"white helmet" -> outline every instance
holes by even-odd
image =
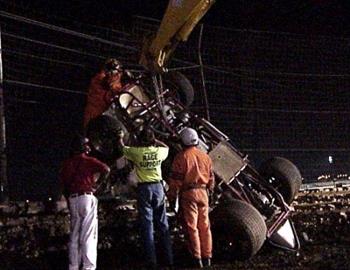
[[[199,139],[197,131],[191,128],[185,128],[181,131],[180,136],[182,141],[184,145],[189,146],[193,146],[198,145],[199,141]]]

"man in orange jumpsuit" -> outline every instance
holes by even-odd
[[[212,169],[212,162],[210,158],[207,154],[196,147],[199,142],[198,134],[193,128],[185,128],[180,134],[181,139],[184,146],[184,150],[177,154],[172,165],[171,175],[169,181],[169,186],[168,197],[171,205],[178,195],[180,199],[180,205],[182,212],[185,229],[187,233],[190,251],[197,267],[210,266],[212,254],[212,237],[210,228],[209,213],[209,204],[208,191],[212,192],[214,188],[214,177]]]
[[[117,59],[111,58],[106,61],[103,67],[91,80],[88,92],[87,101],[84,114],[84,118],[83,123],[85,129],[88,123],[91,119],[95,118],[105,112],[111,104],[111,100],[117,93],[121,91],[122,87],[121,79],[123,72],[123,68],[121,64]]]

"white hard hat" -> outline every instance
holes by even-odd
[[[184,145],[189,146],[193,146],[198,145],[199,141],[199,139],[197,131],[191,128],[185,128],[181,131],[180,136],[182,141]]]

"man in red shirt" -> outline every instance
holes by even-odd
[[[87,100],[84,114],[84,118],[83,123],[85,129],[89,121],[95,118],[105,112],[111,104],[111,101],[115,95],[121,91],[122,87],[121,78],[123,73],[123,69],[122,65],[117,59],[111,58],[106,61],[103,67],[91,80],[88,92]]]
[[[193,128],[186,128],[181,131],[180,135],[184,149],[176,155],[172,165],[171,174],[169,181],[169,185],[168,198],[171,204],[175,201],[178,195],[180,198],[180,203],[184,225],[187,234],[190,251],[196,265],[201,268],[204,266],[210,266],[212,254],[212,237],[210,228],[209,213],[209,204],[208,191],[212,192],[214,188],[214,177],[212,169],[212,162],[210,158],[207,154],[196,147],[199,142],[198,134]]]
[[[69,270],[78,270],[82,262],[83,270],[92,270],[96,269],[97,251],[97,231],[98,227],[97,210],[97,199],[94,195],[95,187],[97,180],[108,175],[111,170],[107,165],[92,157],[88,156],[90,149],[87,138],[77,136],[72,141],[70,157],[64,162],[60,174],[60,180],[63,187],[63,193],[68,201],[70,213],[70,226],[71,230],[69,244]]]

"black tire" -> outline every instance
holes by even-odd
[[[252,205],[240,200],[233,199],[229,202],[220,205],[211,212],[211,219],[213,231],[214,249],[222,256],[232,258],[239,260],[245,260],[250,258],[258,252],[266,239],[267,229],[265,222],[261,214]]]
[[[122,130],[127,133],[126,129],[122,123],[117,119],[106,115],[102,115],[90,121],[87,127],[86,134],[89,139],[91,143],[92,151],[92,155],[98,158],[103,161],[107,162],[116,160],[122,156],[121,147],[118,143],[116,133]]]
[[[168,88],[175,91],[175,94],[183,105],[187,107],[188,107],[193,103],[194,99],[194,89],[191,83],[187,78],[186,76],[179,72],[171,72],[164,75],[164,80],[165,88]]]
[[[298,169],[292,162],[287,159],[280,157],[273,157],[262,164],[259,170],[261,175],[271,183],[282,195],[286,203],[289,204],[293,201],[299,190],[302,182],[302,177]]]

